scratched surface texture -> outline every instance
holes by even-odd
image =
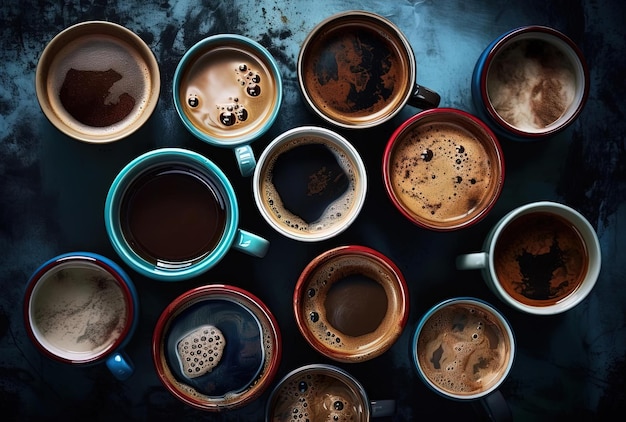
[[[163,420],[260,421],[269,391],[245,408],[221,414],[205,413],[182,404],[165,390],[155,373],[149,349],[154,325],[164,307],[182,292],[199,285],[215,283],[235,284],[251,291],[267,304],[278,320],[284,338],[283,353],[277,379],[299,365],[328,361],[309,347],[298,332],[291,309],[293,287],[300,272],[312,258],[327,249],[343,244],[365,244],[390,256],[402,270],[410,287],[410,317],[402,336],[386,354],[365,363],[339,365],[361,380],[371,399],[396,399],[397,414],[383,420],[408,421],[432,418],[482,420],[472,405],[448,401],[435,395],[420,382],[409,360],[409,340],[420,316],[433,304],[448,297],[467,295],[483,298],[501,309],[513,326],[519,346],[514,368],[502,388],[516,421],[603,420],[626,409],[626,288],[626,202],[626,48],[625,5],[620,0],[543,0],[303,1],[254,0],[210,1],[3,0],[0,4],[0,408],[1,420]],[[296,81],[296,62],[301,43],[314,25],[335,12],[359,8],[379,13],[394,22],[409,38],[418,62],[418,82],[439,92],[443,105],[473,112],[469,84],[476,59],[492,39],[514,27],[532,24],[550,25],[571,37],[584,52],[591,72],[590,98],[581,116],[569,129],[554,138],[534,143],[521,143],[501,138],[506,162],[506,181],[501,197],[488,217],[474,226],[454,233],[431,233],[405,221],[385,196],[380,169],[384,145],[396,126],[419,110],[407,106],[392,120],[375,129],[359,132],[339,131],[359,149],[368,170],[370,184],[365,206],[355,224],[335,239],[307,246],[274,233],[255,208],[250,179],[240,176],[231,152],[201,143],[186,131],[173,108],[171,82],[176,65],[186,50],[206,36],[219,33],[240,33],[260,42],[278,59],[286,93],[278,120],[266,134],[251,145],[257,155],[282,131],[304,124],[324,125],[305,109]],[[25,285],[31,273],[45,260],[67,251],[88,250],[119,261],[107,239],[103,221],[103,203],[109,185],[121,167],[140,153],[163,146],[180,146],[200,152],[216,162],[228,174],[239,198],[241,226],[271,240],[268,256],[259,260],[233,251],[205,275],[180,283],[159,283],[130,272],[141,298],[140,324],[126,351],[136,365],[135,374],[125,382],[115,381],[104,365],[77,368],[54,362],[40,354],[26,337],[21,308]],[[34,78],[38,59],[47,41],[64,28],[87,19],[117,22],[136,32],[154,51],[161,70],[162,89],[158,107],[147,125],[129,138],[104,146],[86,145],[60,134],[45,118],[35,97]],[[603,256],[601,276],[591,295],[575,309],[559,316],[538,318],[509,309],[489,292],[478,273],[454,270],[455,255],[478,249],[489,228],[510,209],[529,202],[546,199],[562,202],[580,210],[598,230]]]

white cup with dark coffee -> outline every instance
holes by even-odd
[[[573,308],[586,298],[593,288],[599,276],[601,265],[601,251],[597,234],[587,219],[579,212],[563,204],[547,201],[540,201],[521,206],[508,213],[489,232],[481,251],[457,256],[456,267],[462,270],[479,269],[490,290],[504,302],[517,310],[532,314],[549,315],[561,313]]]

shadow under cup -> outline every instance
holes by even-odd
[[[258,298],[246,291],[234,286],[215,284],[192,289],[176,298],[161,314],[154,331],[152,353],[158,376],[165,387],[177,398],[190,406],[207,411],[221,411],[241,407],[258,398],[272,382],[280,361],[282,346],[278,324],[269,310]]]

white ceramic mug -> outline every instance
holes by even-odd
[[[456,267],[462,270],[478,269],[489,287],[498,298],[515,309],[531,314],[550,315],[565,312],[580,303],[590,293],[598,278],[601,265],[601,252],[598,238],[594,229],[584,216],[577,211],[563,204],[546,201],[540,201],[521,206],[508,213],[490,230],[481,251],[457,256]]]

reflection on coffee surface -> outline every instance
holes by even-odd
[[[493,314],[478,306],[466,303],[446,305],[431,315],[422,328],[417,343],[417,356],[420,367],[427,378],[442,390],[452,394],[465,395],[477,394],[489,389],[505,375],[510,357],[511,349],[510,341],[502,324]]]
[[[141,112],[150,94],[150,75],[146,62],[134,52],[132,47],[119,39],[103,35],[95,35],[82,37],[68,44],[50,66],[51,91],[50,98],[52,105],[60,106],[75,119],[84,125],[95,128],[104,128],[121,123],[127,119],[134,120]]]
[[[115,343],[126,327],[128,315],[128,309],[125,295],[115,278],[99,267],[92,266],[76,267],[60,267],[52,273],[47,274],[40,281],[33,298],[32,305],[34,325],[46,343],[58,348],[61,352],[99,354]]]
[[[231,46],[215,48],[201,55],[188,65],[181,78],[181,85],[179,89],[180,101],[187,116],[198,130],[216,136],[233,136],[253,130],[267,120],[275,106],[277,85],[267,65],[247,51]]]
[[[303,78],[312,101],[324,112],[340,120],[344,117],[348,120],[374,115],[396,107],[399,102],[403,101],[409,78],[407,67],[402,56],[387,34],[381,29],[356,24],[343,26],[335,30],[323,31],[313,43],[303,66]]]
[[[573,102],[576,91],[576,76],[572,65],[564,53],[548,42],[541,40],[522,40],[513,43],[505,48],[494,58],[489,70],[487,81],[488,94],[495,111],[509,124],[523,130],[533,130],[542,129],[557,121]]]
[[[491,200],[498,183],[499,174],[495,174],[493,166],[500,166],[494,152],[490,150],[472,133],[459,125],[449,122],[431,122],[417,125],[406,131],[396,142],[390,161],[389,176],[394,194],[402,205],[419,219],[444,224],[455,224],[460,220],[472,217],[476,212],[481,211],[487,202]]]
[[[173,381],[188,394],[198,397],[204,396],[217,397],[240,393],[248,388],[258,379],[272,352],[269,339],[264,338],[263,329],[257,317],[247,308],[234,300],[215,298],[200,301],[188,307],[173,319],[164,337],[165,360],[175,379]]]
[[[260,191],[265,207],[274,220],[289,230],[302,234],[312,233],[317,234],[332,229],[350,215],[350,212],[356,201],[356,186],[358,182],[355,163],[332,143],[319,137],[305,135],[288,141],[277,148],[266,162],[260,182]]]
[[[366,405],[355,391],[339,379],[327,374],[309,371],[302,374],[292,376],[284,382],[275,394],[271,404],[269,419],[274,422],[303,421],[324,421],[357,422],[362,420],[363,408]]]
[[[582,236],[573,225],[558,215],[545,212],[538,212],[523,215],[515,219],[503,230],[495,247],[494,258],[495,271],[499,281],[510,296],[522,303],[533,306],[547,306],[555,304],[569,295],[577,289],[584,279],[588,264],[588,255]]]
[[[145,172],[132,182],[123,198],[120,213],[122,231],[131,248],[144,259],[157,265],[170,266],[188,266],[200,260],[210,253],[219,243],[224,233],[226,222],[226,204],[221,191],[213,179],[190,167],[172,164],[156,167]]]

